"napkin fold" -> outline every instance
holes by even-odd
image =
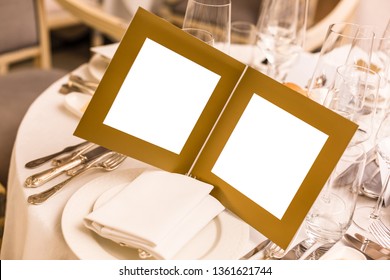
[[[366,190],[378,195],[380,194],[382,189],[384,186],[384,180],[388,171],[386,163],[376,153],[375,147],[367,151],[367,158],[369,159],[365,167],[364,175],[362,180],[362,184]],[[388,207],[390,204],[390,189],[387,189],[384,195],[384,207]]]
[[[121,191],[108,201],[87,215],[84,220],[87,227],[103,237],[124,245],[145,250],[158,259],[170,259],[204,227],[220,213],[224,210],[223,205],[209,194],[214,186],[184,175],[162,171],[149,171],[142,174],[129,184]]]

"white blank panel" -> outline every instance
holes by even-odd
[[[183,147],[220,79],[219,75],[207,69],[155,42],[147,38],[123,83],[114,102],[104,120],[104,124],[141,139],[175,153],[179,155]]]
[[[213,173],[245,195],[279,219],[281,219],[308,172],[329,136],[259,96],[254,94],[220,155],[212,169]]]

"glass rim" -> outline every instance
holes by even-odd
[[[366,29],[371,29],[374,34],[374,40],[390,40],[390,31],[389,34],[387,36],[383,36],[383,32],[387,29],[386,28],[383,30],[380,29],[379,26],[367,24],[362,24],[364,25],[358,25],[361,27],[368,28]],[[378,33],[380,33],[377,31],[382,31],[382,33],[379,37]]]
[[[212,7],[218,7],[231,6],[231,0],[218,0],[222,2],[220,4],[216,3],[212,4],[213,3],[203,3],[207,0],[190,0],[189,2],[191,1],[200,5]]]
[[[360,39],[374,40],[375,38],[375,33],[373,30],[373,26],[371,25],[360,25],[355,23],[345,22],[341,22],[337,23],[329,24],[328,33],[332,33],[331,32],[343,37],[353,39],[353,38]],[[354,35],[346,33],[346,34],[334,29],[338,26],[342,26],[347,27],[347,26],[354,27],[357,32],[358,33]],[[373,35],[371,36],[365,36],[359,32],[357,31],[362,30],[363,30],[368,34]]]
[[[348,146],[343,154],[340,159],[344,159],[343,158],[348,160],[348,159],[352,158],[359,162],[367,160],[366,159],[366,152],[364,147],[362,143],[359,144]]]
[[[377,76],[379,80],[380,78],[380,74],[368,67],[355,64],[344,64],[342,65],[341,65],[336,68],[336,72],[341,75],[344,76],[344,72],[340,72],[341,69],[346,69],[351,68],[351,67],[360,69],[367,73],[367,72],[373,75],[373,76]]]
[[[233,21],[231,24],[231,30],[234,31],[248,32],[256,30],[256,26],[251,22],[247,21]],[[239,28],[241,27],[246,27],[244,28]]]

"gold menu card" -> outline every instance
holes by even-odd
[[[214,185],[213,195],[227,208],[278,245],[284,249],[288,246],[356,130],[357,125],[283,85],[195,38],[166,21],[140,8],[135,15],[76,130],[75,135],[167,171],[192,176],[204,182]]]

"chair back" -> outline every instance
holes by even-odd
[[[324,1],[314,0],[310,0],[309,16],[312,20],[311,24],[309,24],[306,33],[305,50],[310,51],[316,51],[320,49],[324,40],[329,26],[334,23],[347,22],[351,20],[359,4],[360,0],[330,0]]]
[[[0,0],[0,74],[7,73],[11,64],[32,58],[36,59],[38,67],[45,69],[49,69],[51,65],[50,46],[44,13],[43,0]]]
[[[123,19],[105,12],[102,7],[102,4],[98,3],[101,1],[85,0],[57,0],[58,3],[66,10],[86,25],[103,34],[106,35],[115,41],[120,41],[126,30],[128,26],[129,22]]]

